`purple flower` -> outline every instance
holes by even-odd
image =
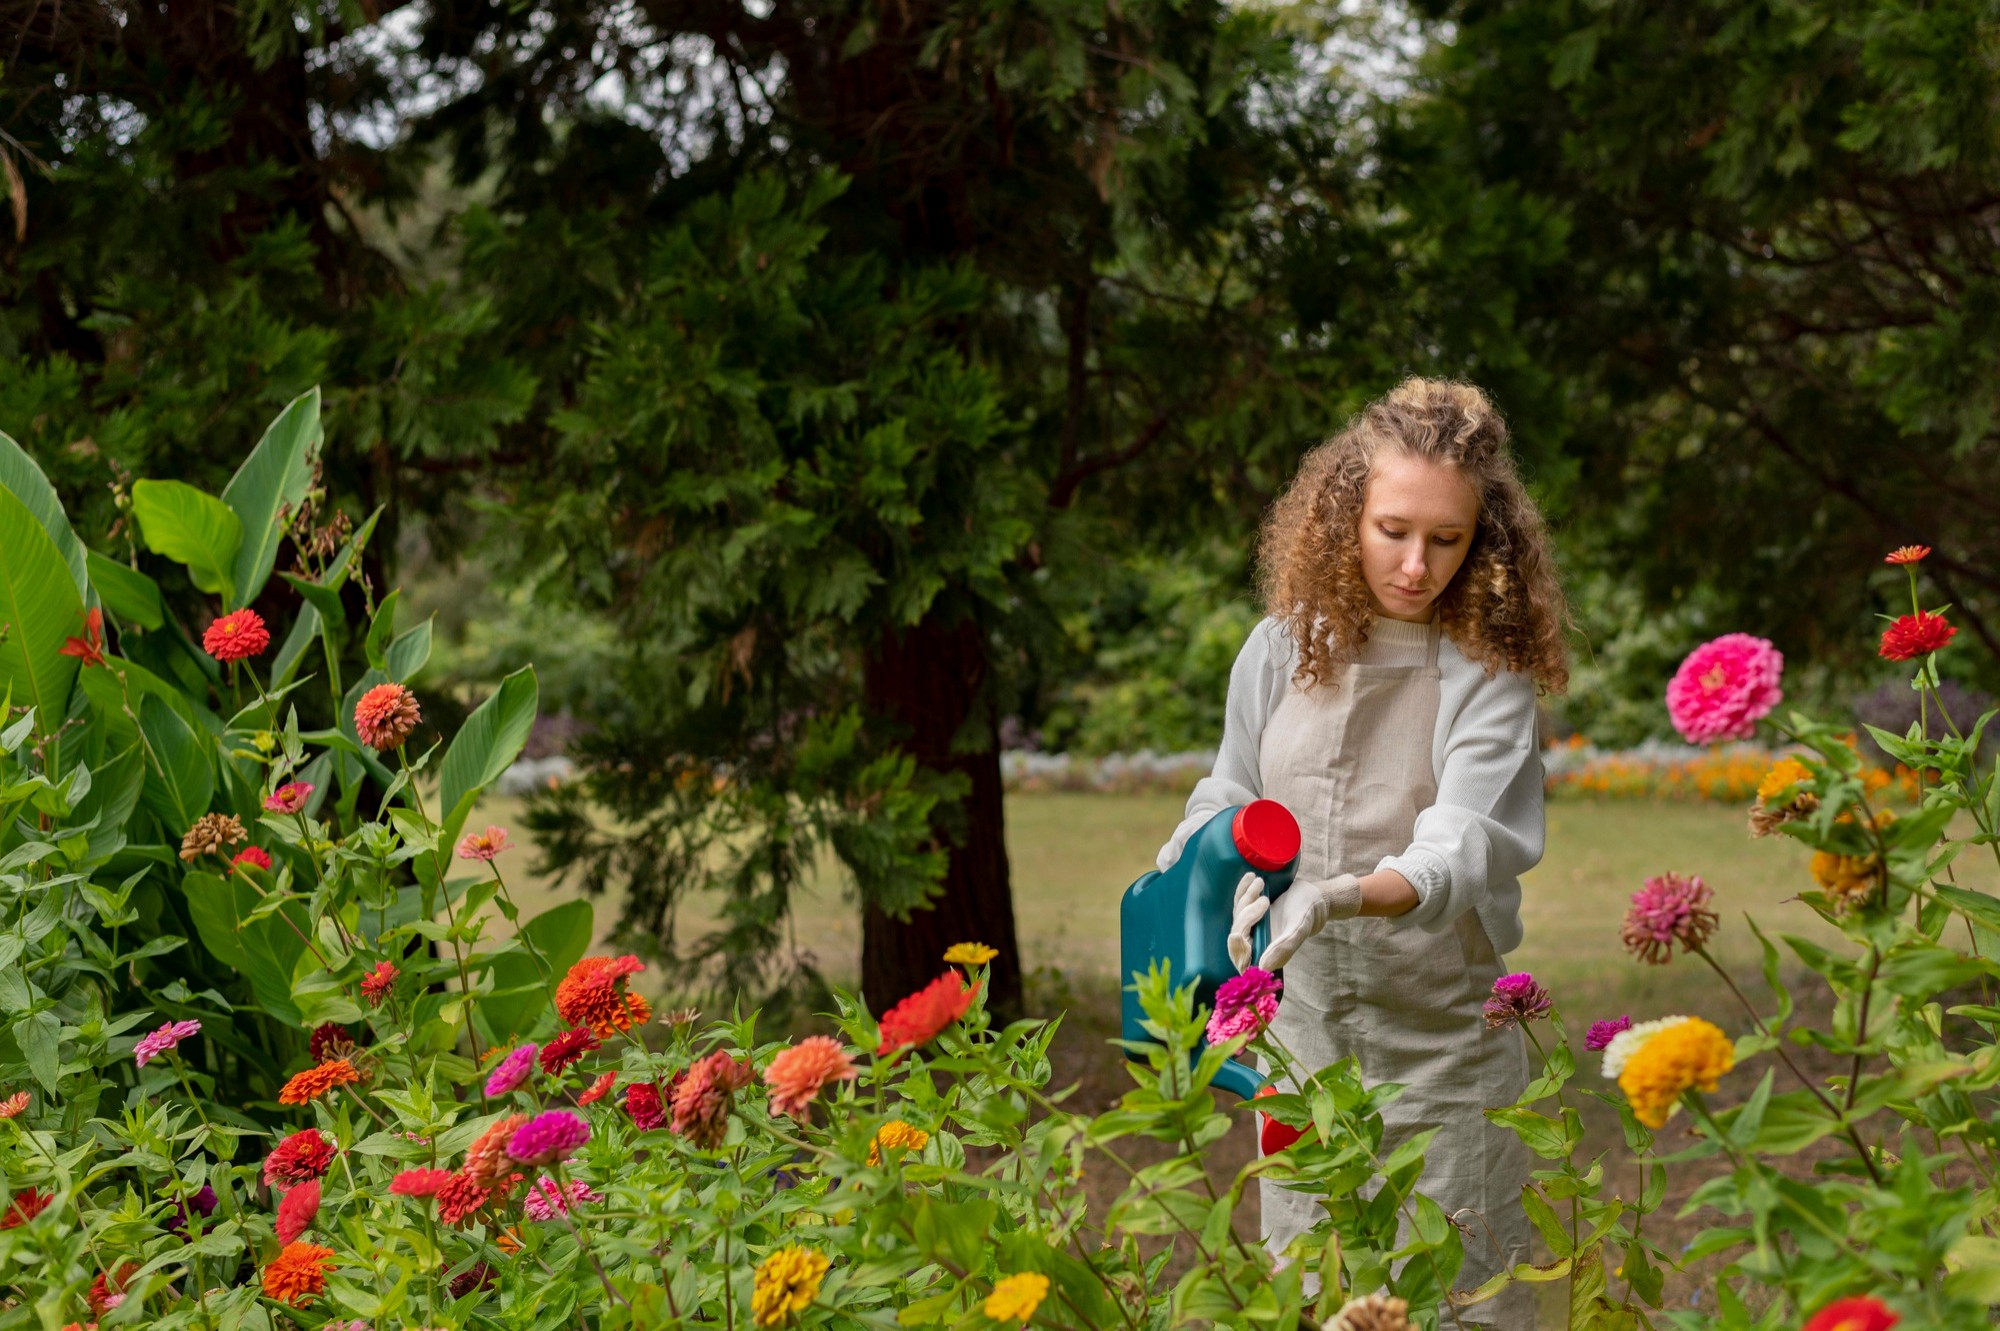
[[[1262,1031],[1276,1016],[1282,982],[1278,977],[1253,965],[1244,969],[1241,974],[1222,983],[1217,992],[1215,1009],[1208,1022],[1205,1034],[1209,1044],[1217,1044],[1236,1037],[1254,1035]]]
[[[1669,873],[1647,879],[1641,889],[1633,895],[1621,928],[1622,942],[1635,956],[1651,964],[1664,964],[1671,958],[1673,942],[1679,941],[1687,952],[1699,950],[1717,927],[1718,917],[1708,906],[1713,894],[1699,876],[1684,876]]]
[[[539,1045],[529,1041],[508,1054],[495,1069],[485,1084],[484,1093],[489,1098],[507,1094],[522,1085],[531,1074],[539,1051]]]
[[[150,1060],[176,1048],[181,1041],[201,1031],[201,1024],[197,1019],[178,1022],[169,1022],[139,1039],[133,1051],[136,1065],[142,1067]]]
[[[218,1203],[217,1196],[211,1185],[204,1184],[197,1192],[183,1200],[175,1197],[176,1216],[166,1226],[169,1232],[185,1238],[188,1221],[188,1213],[191,1209],[205,1219],[213,1213]]]
[[[545,1165],[567,1158],[591,1136],[589,1126],[582,1118],[568,1111],[557,1110],[541,1113],[517,1129],[505,1148],[508,1156],[522,1164]]]
[[[1615,1019],[1597,1021],[1590,1026],[1586,1034],[1585,1045],[1587,1050],[1597,1052],[1606,1049],[1614,1038],[1622,1032],[1631,1028],[1632,1022],[1629,1015],[1622,1015]]]
[[[546,1176],[538,1179],[523,1202],[524,1211],[530,1219],[546,1221],[568,1211],[572,1206],[600,1201],[602,1197],[581,1180],[569,1179],[561,1190],[554,1180]]]
[[[1483,1010],[1487,1027],[1496,1029],[1519,1023],[1524,1023],[1547,1017],[1552,1005],[1548,992],[1527,971],[1502,976],[1494,982],[1491,997],[1485,1002]]]

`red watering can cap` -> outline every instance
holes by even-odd
[[[1274,800],[1258,799],[1242,807],[1234,817],[1231,830],[1235,846],[1244,859],[1256,869],[1269,872],[1283,869],[1297,858],[1301,844],[1301,833],[1296,820],[1285,806]]]

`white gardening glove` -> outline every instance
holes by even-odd
[[[1345,873],[1330,880],[1296,882],[1273,903],[1265,899],[1262,878],[1248,873],[1238,885],[1228,951],[1240,971],[1248,961],[1252,946],[1250,930],[1269,910],[1272,940],[1256,964],[1268,971],[1282,970],[1303,943],[1321,931],[1329,920],[1352,918],[1359,914],[1363,896],[1357,876]]]
[[[1161,848],[1156,857],[1156,866],[1163,873],[1170,869],[1179,859],[1187,841],[1214,816],[1213,811],[1187,817],[1176,828],[1167,843]]]

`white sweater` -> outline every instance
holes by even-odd
[[[1440,703],[1431,752],[1438,793],[1434,804],[1417,816],[1409,849],[1382,859],[1375,869],[1394,869],[1411,882],[1419,902],[1397,922],[1442,933],[1467,909],[1476,911],[1496,952],[1504,955],[1519,946],[1523,935],[1518,877],[1540,861],[1545,839],[1543,771],[1537,735],[1536,691],[1531,676],[1506,670],[1489,677],[1482,666],[1464,658],[1447,635],[1439,642]],[[1220,810],[1261,797],[1260,746],[1265,728],[1285,694],[1297,654],[1285,628],[1268,616],[1253,629],[1231,670],[1223,737],[1214,771],[1192,791],[1177,842]]]

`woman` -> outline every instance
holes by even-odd
[[[1229,949],[1239,968],[1251,960],[1250,928],[1269,911],[1271,942],[1257,962],[1286,976],[1274,1032],[1309,1070],[1354,1055],[1369,1083],[1400,1082],[1409,1089],[1385,1110],[1388,1150],[1417,1130],[1438,1126],[1419,1187],[1460,1224],[1467,1258],[1456,1283],[1465,1290],[1529,1257],[1529,1230],[1520,1198],[1531,1160],[1512,1134],[1485,1121],[1483,1108],[1511,1104],[1525,1089],[1528,1060],[1519,1030],[1485,1028],[1481,1007],[1522,933],[1518,877],[1541,858],[1544,835],[1542,772],[1536,733],[1537,693],[1566,687],[1565,607],[1543,521],[1515,471],[1502,418],[1474,386],[1412,378],[1360,412],[1336,437],[1312,451],[1268,516],[1258,547],[1267,617],[1252,631],[1231,672],[1223,740],[1213,774],[1198,784],[1158,864],[1171,866],[1188,838],[1219,810],[1263,796],[1289,806],[1304,834],[1294,885],[1271,904],[1254,874],[1239,887]],[[1261,1184],[1265,1239],[1278,1256],[1325,1214],[1313,1199],[1268,1181]],[[1534,1323],[1530,1288],[1513,1284],[1501,1296],[1460,1311],[1464,1323],[1526,1329]]]

